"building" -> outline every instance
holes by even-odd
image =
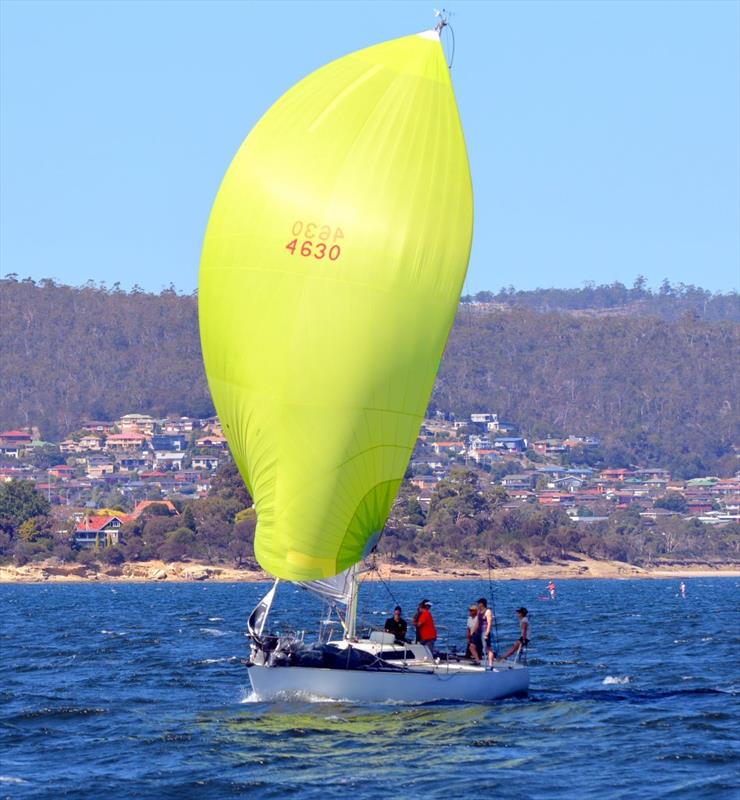
[[[180,452],[166,452],[156,451],[154,454],[154,465],[156,469],[181,470],[183,465],[183,461],[186,457],[186,453]]]
[[[89,433],[84,436],[82,436],[77,444],[77,451],[84,450],[92,450],[93,452],[97,452],[103,449],[103,443],[104,439],[96,433]]]
[[[521,437],[500,437],[495,439],[493,444],[494,448],[500,451],[513,452],[524,452],[527,448],[527,440]]]
[[[464,442],[459,440],[455,441],[445,441],[433,442],[431,446],[436,455],[447,454],[452,455],[464,452],[465,448]]]
[[[153,417],[143,414],[126,414],[116,421],[116,425],[122,434],[129,433],[134,433],[143,434],[147,436],[153,435],[156,429],[157,422]]]
[[[524,489],[531,490],[535,485],[537,477],[535,473],[520,473],[504,476],[499,483],[508,490],[511,489]]]
[[[180,417],[178,418],[167,418],[162,422],[161,429],[164,434],[187,434],[199,427],[198,421],[188,417]]]
[[[541,455],[559,455],[565,452],[567,448],[563,441],[559,439],[549,438],[549,439],[534,441],[533,448],[535,452]]]
[[[434,488],[439,481],[438,477],[431,475],[426,475],[422,476],[415,476],[410,479],[410,483],[421,490],[430,490]]]
[[[193,456],[191,464],[193,469],[199,469],[211,471],[215,471],[218,467],[219,461],[219,457],[209,456]]]
[[[0,454],[10,458],[19,458],[25,450],[32,445],[32,438],[29,432],[16,430],[0,431]]]
[[[139,518],[147,509],[153,506],[164,507],[169,512],[171,516],[177,516],[178,512],[173,503],[169,500],[145,500],[137,503],[132,513],[131,517],[135,519]]]
[[[74,546],[80,549],[90,549],[118,545],[120,541],[120,527],[130,519],[129,515],[121,514],[116,516],[102,515],[92,515],[87,517],[77,525],[74,531]]]
[[[485,425],[488,431],[498,431],[500,426],[497,414],[488,412],[482,413],[474,413],[470,415],[470,421],[475,424]]]
[[[144,434],[133,432],[127,432],[108,436],[106,440],[105,449],[111,451],[119,451],[137,449],[144,449],[147,445],[147,438]]]
[[[169,434],[156,434],[151,437],[151,445],[153,450],[158,451],[181,452],[187,449],[188,445],[188,437],[182,433],[171,433]]]

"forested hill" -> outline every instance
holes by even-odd
[[[526,308],[542,312],[555,311],[601,315],[608,314],[618,314],[634,316],[656,316],[664,319],[675,320],[686,314],[708,321],[732,320],[736,322],[740,321],[740,296],[737,292],[723,293],[713,293],[695,286],[681,283],[673,285],[665,279],[657,292],[647,288],[645,279],[639,276],[630,288],[619,282],[607,285],[588,284],[581,289],[539,289],[527,291],[517,290],[512,287],[503,288],[497,293],[486,291],[462,297],[463,304],[480,304],[498,306]]]
[[[489,410],[518,423],[526,436],[590,433],[602,439],[604,456],[609,467],[630,463],[665,466],[684,478],[699,474],[731,474],[737,467],[732,445],[739,442],[737,399],[740,395],[736,368],[740,351],[740,324],[736,321],[737,295],[706,295],[703,311],[690,304],[685,289],[665,291],[634,301],[631,313],[598,313],[609,306],[595,304],[576,313],[526,307],[523,298],[534,293],[504,292],[514,299],[463,303],[450,340],[432,401],[437,408],[464,416],[472,411]],[[9,277],[0,282],[0,428],[39,425],[43,438],[56,439],[74,429],[85,418],[112,419],[129,412],[206,416],[214,413],[203,371],[197,325],[197,297],[167,290],[158,295],[92,286],[76,288]],[[651,312],[651,297],[662,306],[661,314]]]

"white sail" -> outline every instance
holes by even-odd
[[[249,634],[253,637],[258,637],[262,634],[275,594],[280,579],[276,579],[272,587],[260,601],[248,618],[248,626]]]
[[[318,596],[332,603],[336,603],[344,605],[348,605],[352,597],[356,568],[353,566],[334,576],[328,578],[302,582],[296,582],[296,585],[300,586],[313,594]]]

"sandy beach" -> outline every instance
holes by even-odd
[[[212,581],[225,582],[251,582],[268,581],[272,578],[263,571],[187,562],[173,562],[153,561],[130,563],[115,567],[100,565],[62,564],[47,561],[30,563],[23,566],[0,565],[0,583],[155,582],[159,581],[178,582]],[[617,561],[602,561],[574,555],[570,560],[556,562],[492,568],[490,577],[496,580],[599,579],[671,578],[688,577],[740,577],[740,563],[668,563],[648,569]],[[475,570],[463,566],[421,567],[384,563],[366,575],[365,579],[425,581],[436,580],[489,580],[488,569]]]

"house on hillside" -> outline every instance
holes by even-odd
[[[135,432],[124,432],[126,433],[114,434],[107,437],[105,445],[105,449],[109,451],[118,451],[138,449],[140,450],[147,447],[147,437],[143,434]]]
[[[470,421],[475,424],[484,425],[488,431],[498,431],[500,426],[498,416],[496,413],[484,412],[486,413],[474,413],[470,415]]]
[[[118,545],[121,541],[120,536],[120,527],[130,519],[129,515],[121,514],[116,516],[100,515],[88,516],[78,523],[74,531],[74,546],[79,549],[88,549]]]
[[[214,434],[207,434],[197,439],[196,443],[196,447],[201,448],[208,447],[216,449],[226,449],[228,445],[225,436]]]
[[[187,449],[188,445],[188,437],[181,433],[173,434],[156,434],[151,437],[151,446],[153,450],[165,452],[181,452]]]
[[[219,459],[218,457],[206,455],[207,456],[193,456],[191,464],[193,469],[198,470],[202,470],[215,471],[218,467],[219,463]]]
[[[116,424],[110,421],[96,420],[86,420],[81,425],[82,430],[104,435],[112,432]]]
[[[566,451],[566,446],[562,440],[554,438],[547,438],[549,439],[534,441],[533,448],[535,452],[541,455],[560,455]]]
[[[97,434],[88,434],[81,437],[78,442],[78,451],[91,451],[95,452],[103,450],[103,437]]]
[[[74,477],[75,471],[74,467],[64,464],[60,465],[54,466],[48,469],[48,474],[52,477],[65,481],[69,480]]]
[[[431,475],[421,475],[419,476],[415,476],[410,479],[410,483],[421,490],[433,490],[439,481],[438,477]]]
[[[527,439],[520,437],[499,437],[494,440],[493,446],[496,450],[508,452],[524,452],[527,448]]]
[[[116,421],[116,425],[121,433],[138,433],[150,437],[155,433],[157,422],[153,417],[145,414],[126,414]]]
[[[182,452],[168,452],[156,451],[154,455],[154,465],[156,469],[175,470],[182,470],[183,461],[187,456],[187,454]]]
[[[520,473],[504,476],[499,483],[508,490],[516,490],[523,489],[530,490],[535,486],[537,477],[535,473]]]
[[[32,441],[31,434],[25,431],[11,430],[0,432],[0,454],[10,458],[18,458],[27,448],[31,447]]]
[[[95,479],[99,479],[114,472],[115,468],[114,464],[103,457],[92,456],[86,459],[86,474],[88,478]]]
[[[198,421],[192,418],[186,417],[166,418],[162,423],[161,427],[163,434],[187,434],[199,427]]]
[[[463,441],[455,440],[457,441],[443,441],[433,442],[431,446],[437,456],[443,454],[453,455],[464,452],[465,448],[465,445]]]
[[[177,516],[178,512],[173,503],[169,500],[144,500],[137,503],[131,515],[132,519],[138,519],[145,511],[153,506],[165,507],[171,516]]]
[[[499,452],[491,448],[477,448],[469,450],[468,456],[479,465],[491,465],[502,460],[502,458]]]

